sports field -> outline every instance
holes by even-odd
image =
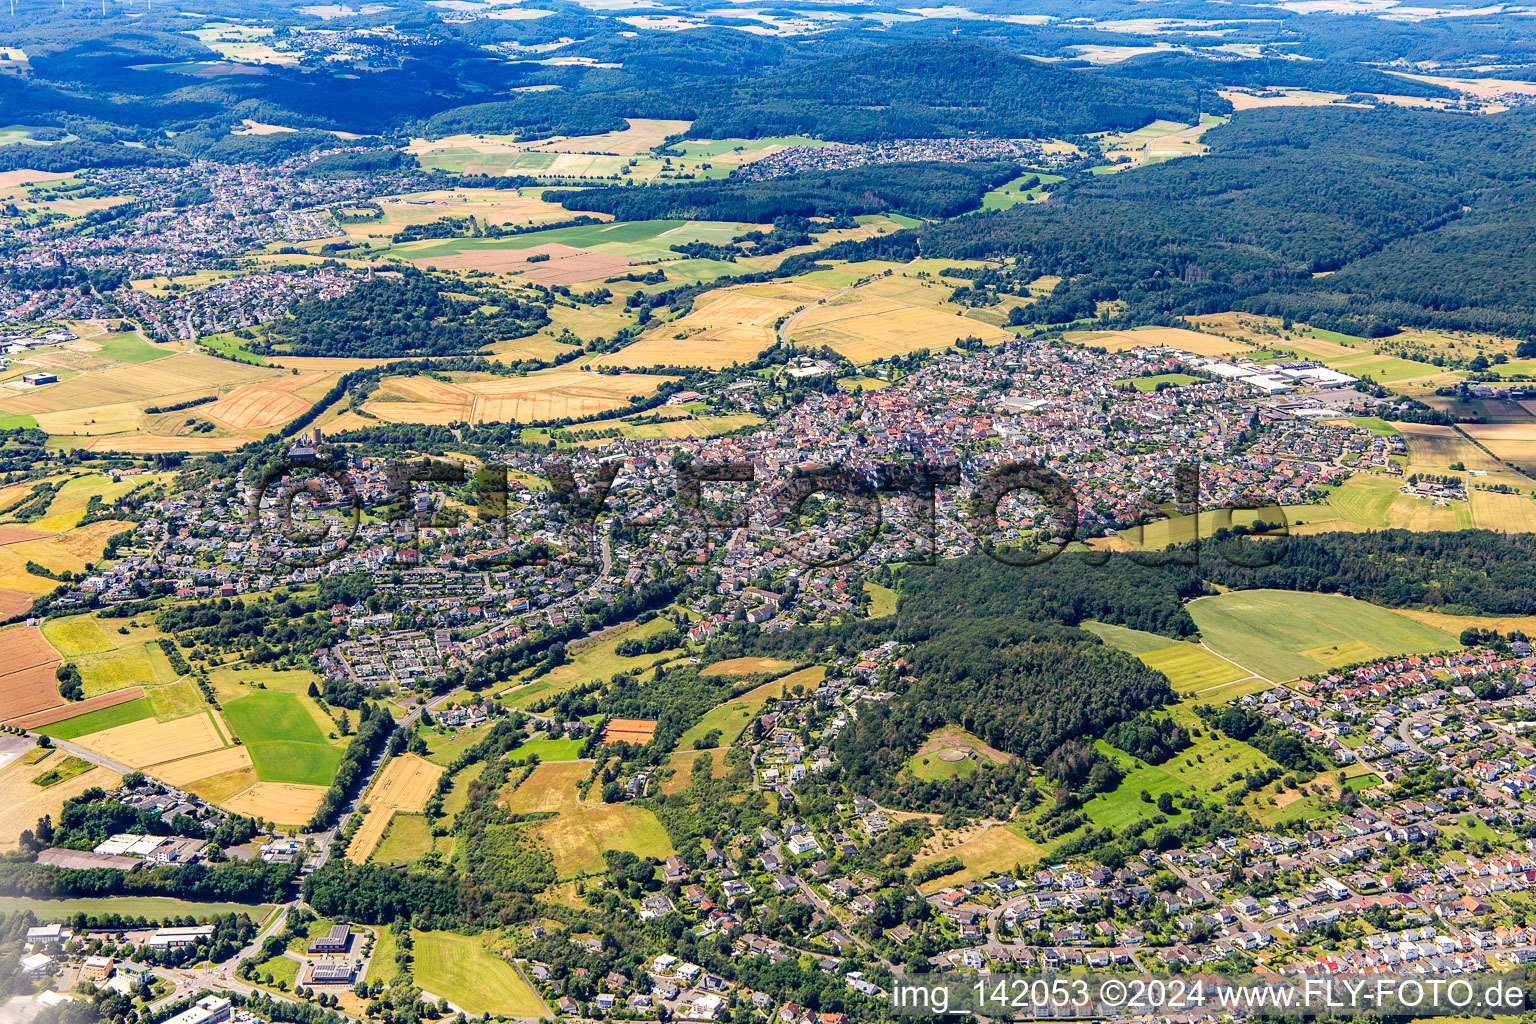
[[[641,374],[601,374],[572,371],[556,371],[520,377],[480,377],[456,383],[425,377],[386,377],[374,398],[362,408],[385,421],[433,424],[501,422],[535,422],[582,417],[622,409],[632,404],[630,399],[646,396],[675,377]]]
[[[324,787],[330,784],[341,761],[342,750],[331,741],[316,718],[325,716],[306,697],[267,690],[254,692],[224,705],[224,714],[231,727],[249,752],[259,778],[264,782]]]
[[[1187,605],[1207,647],[1270,680],[1283,681],[1354,663],[1405,653],[1426,653],[1459,647],[1458,637],[1372,605],[1343,596],[1266,590],[1232,592],[1196,600]]]
[[[494,938],[494,932],[480,937],[440,931],[422,932],[413,932],[413,971],[416,983],[428,994],[445,999],[464,1012],[520,1018],[550,1018],[554,1016],[512,963],[486,948],[484,940]]]

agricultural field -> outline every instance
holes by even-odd
[[[154,718],[154,710],[147,697],[139,696],[116,704],[92,709],[52,723],[44,723],[34,726],[36,731],[56,739],[73,740],[81,737],[106,733],[137,722]],[[74,707],[66,706],[66,710],[75,711]],[[132,691],[122,691],[126,695]]]
[[[65,703],[58,691],[55,669],[62,661],[35,626],[16,625],[0,630],[0,642],[6,650],[6,672],[0,675],[0,720],[10,720]]]
[[[792,663],[764,657],[741,657],[713,663],[699,670],[701,675],[732,676],[782,672],[792,667]]]
[[[112,788],[120,783],[121,777],[105,768],[96,767],[44,788],[33,781],[53,769],[66,755],[56,752],[38,762],[29,765],[24,757],[0,770],[0,805],[7,809],[0,819],[0,852],[17,849],[22,831],[33,827],[39,818],[46,814],[56,819],[67,800],[94,786]]]
[[[99,438],[103,435],[125,434],[137,429],[137,418],[148,406],[164,406],[219,393],[223,389],[274,377],[274,371],[202,355],[181,353],[138,364],[119,364],[103,370],[87,371],[56,383],[12,393],[0,387],[0,413],[33,415],[50,433]]]
[[[386,833],[371,852],[370,859],[376,863],[386,865],[411,864],[435,849],[435,838],[432,833],[432,823],[430,818],[423,814],[398,811],[390,817]],[[451,837],[444,837],[444,843],[450,845],[453,841]]]
[[[766,229],[770,226],[739,222],[655,220],[614,222],[551,229],[498,238],[469,238],[435,239],[395,244],[388,253],[424,268],[480,270],[490,273],[505,273],[525,267],[527,251],[561,246],[594,255],[622,258],[626,262],[615,266],[627,266],[629,261],[680,261],[684,258],[670,246],[698,242],[726,243],[742,234]],[[730,269],[734,265],[723,263],[721,268]],[[607,274],[594,274],[592,280]]]
[[[858,365],[924,348],[936,351],[947,349],[965,337],[977,337],[987,344],[998,344],[1013,338],[1013,333],[966,315],[967,308],[946,301],[952,287],[936,279],[937,270],[915,267],[883,275],[798,313],[789,327],[789,341],[808,346],[827,346]]]
[[[424,377],[388,377],[362,409],[388,422],[410,422],[432,424],[502,422],[533,422],[582,417],[621,409],[676,378],[649,374],[599,374],[559,370],[520,377],[478,376],[459,383]]]
[[[1536,472],[1536,417],[1526,416],[1521,421],[1477,424],[1463,424],[1459,429],[1475,442],[1485,448],[1497,459],[1516,465],[1528,473]]]
[[[604,850],[626,850],[643,857],[665,858],[675,852],[659,822],[649,810],[629,804],[602,804],[594,791],[586,802],[579,799],[576,788],[592,772],[590,760],[540,764],[522,784],[503,798],[508,810],[519,815],[555,811],[555,816],[536,823],[531,830],[550,852],[561,880],[602,872],[605,866],[601,855]]]
[[[1469,494],[1473,525],[1477,528],[1512,534],[1525,534],[1536,533],[1536,498],[1529,493],[1503,493],[1474,488]]]
[[[270,691],[255,692],[224,704],[224,714],[234,732],[242,741],[262,782],[323,787],[330,784],[341,761],[342,747],[328,737],[328,731],[320,720],[328,718],[307,697]]]
[[[594,360],[594,365],[612,365],[628,367],[667,366],[697,366],[718,370],[735,363],[749,362],[776,341],[776,323],[807,303],[830,293],[830,289],[802,284],[794,287],[773,288],[757,285],[723,289],[703,295],[685,316],[647,331],[638,341]]]
[[[1453,530],[1469,528],[1473,521],[1468,502],[1441,503],[1401,493],[1401,478],[1356,474],[1330,492],[1326,502],[1343,520],[1371,529],[1398,528],[1414,530]],[[1304,519],[1307,513],[1299,513]]]
[[[1394,654],[1427,653],[1459,647],[1456,636],[1370,604],[1342,596],[1265,590],[1233,592],[1199,599],[1187,605],[1207,648],[1270,680],[1280,682]]]
[[[311,819],[319,808],[328,786],[324,785],[303,785],[258,781],[221,801],[223,807],[234,812],[290,826],[301,825]]]
[[[293,373],[265,381],[238,386],[212,403],[189,411],[189,415],[205,418],[231,431],[262,435],[293,420],[306,411],[327,392],[336,379],[337,374],[321,371]]]
[[[1200,645],[1187,642],[1180,642],[1170,646],[1138,654],[1142,662],[1166,675],[1176,691],[1182,694],[1201,694],[1252,675],[1251,673],[1219,657]]]
[[[391,826],[391,820],[400,812],[421,812],[434,792],[443,768],[415,755],[403,754],[391,759],[362,800],[369,809],[347,850],[347,857],[355,863],[365,863]]]
[[[1101,348],[1111,352],[1116,352],[1155,346],[1167,346],[1200,355],[1222,357],[1244,354],[1249,346],[1225,336],[1179,328],[1159,327],[1147,327],[1128,330],[1104,331],[1068,331],[1065,336],[1066,340],[1086,347]]]
[[[376,201],[383,215],[357,223],[343,223],[342,228],[347,237],[360,242],[387,242],[393,235],[409,225],[423,224],[449,217],[461,218],[472,217],[483,227],[489,225],[518,227],[569,220],[575,215],[556,204],[547,202],[538,196],[542,189],[509,190],[468,188],[457,188],[379,197]],[[602,219],[610,219],[605,215],[595,215]]]
[[[133,768],[146,768],[161,763],[225,748],[230,745],[226,730],[220,724],[217,712],[209,711],[166,722],[146,718],[77,736],[74,742],[107,758]]]
[[[511,962],[486,947],[482,940],[490,936],[469,936],[440,931],[422,932],[412,932],[413,946],[413,971],[416,982],[425,992],[448,1001],[468,1013],[523,1018],[551,1018],[553,1014]]]
[[[1081,622],[1080,628],[1093,633],[1107,644],[1125,652],[1137,655],[1146,654],[1178,645],[1181,641],[1148,632],[1093,620]]]

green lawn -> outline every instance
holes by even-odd
[[[1198,645],[1190,643],[1179,643],[1168,647],[1138,655],[1145,664],[1165,674],[1176,691],[1180,693],[1195,693],[1243,678],[1250,674]]]
[[[525,685],[515,684],[501,691],[501,701],[509,707],[527,709],[533,702],[544,700],[569,688],[579,682],[596,678],[605,680],[617,673],[648,667],[656,661],[669,656],[667,652],[640,655],[635,657],[621,657],[614,652],[619,643],[631,638],[642,639],[671,628],[671,622],[663,616],[571,653],[569,661]]]
[[[1156,390],[1159,385],[1182,386],[1201,382],[1200,379],[1184,373],[1165,373],[1155,375],[1134,377],[1115,381],[1121,385],[1132,385],[1137,391],[1145,393]]]
[[[429,819],[423,814],[396,812],[391,818],[386,834],[369,858],[372,862],[385,865],[408,864],[415,861],[434,848],[434,840]]]
[[[251,905],[232,903],[189,902],[169,898],[124,896],[63,899],[40,899],[24,897],[0,896],[0,913],[9,914],[31,911],[40,921],[66,921],[80,914],[91,915],[112,914],[158,920],[188,916],[203,920],[222,914],[245,912],[260,925],[274,908],[270,904]]]
[[[86,655],[110,652],[118,646],[96,618],[89,614],[48,619],[41,627],[44,637],[64,658],[72,660]]]
[[[154,717],[153,707],[147,698],[140,698],[122,704],[92,712],[59,722],[39,727],[36,731],[56,739],[71,740],[82,736],[149,718]]]
[[[918,779],[930,781],[954,778],[967,778],[975,772],[978,766],[973,758],[967,757],[953,762],[942,760],[937,751],[928,754],[916,755],[907,761],[907,766]]]
[[[1123,651],[1138,655],[1145,654],[1177,645],[1179,641],[1160,635],[1093,620],[1081,622],[1080,628],[1093,633],[1107,644]]]
[[[303,702],[308,698],[269,691],[258,691],[224,705],[224,718],[249,751],[259,779],[270,782],[318,785],[330,785],[344,753],[339,746],[333,746]]]
[[[866,582],[863,586],[865,592],[869,594],[871,599],[868,612],[868,618],[880,618],[894,614],[897,609],[897,595],[894,590],[877,584]]]
[[[34,417],[29,415],[13,414],[0,414],[0,430],[37,429],[38,424]]]
[[[486,949],[480,936],[466,936],[448,932],[414,932],[414,973],[417,984],[426,992],[449,1001],[468,1013],[534,1018],[550,1017],[551,1013],[511,963]]]
[[[1460,646],[1455,636],[1364,602],[1341,596],[1267,590],[1233,592],[1192,601],[1188,606],[1207,647],[1274,681],[1284,681],[1342,665],[1398,654],[1431,652]]]
[[[523,743],[508,754],[509,759],[514,760],[525,759],[535,754],[543,761],[570,761],[578,759],[583,740],[570,738],[532,740]]]
[[[146,343],[133,332],[124,332],[111,334],[91,340],[91,344],[99,346],[99,351],[91,354],[123,363],[137,364],[167,357],[170,353]]]

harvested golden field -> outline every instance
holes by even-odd
[[[412,754],[404,754],[392,758],[362,802],[370,808],[347,850],[347,857],[357,864],[366,862],[384,835],[396,811],[421,812],[435,791],[438,779],[444,768]]]
[[[93,436],[128,432],[138,429],[141,413],[140,406],[130,403],[114,404],[46,413],[39,413],[34,416],[40,428],[51,434]]]
[[[323,371],[311,371],[240,386],[210,405],[198,408],[196,413],[235,431],[260,431],[283,425],[309,409],[312,403],[298,393],[312,386],[329,384],[334,375]]]
[[[1526,467],[1536,464],[1536,419],[1526,418],[1520,421],[1499,423],[1463,424],[1461,430],[1488,449],[1495,457]]]
[[[986,344],[999,344],[1015,337],[1010,331],[966,316],[967,308],[947,302],[951,286],[936,279],[942,269],[925,267],[877,274],[870,280],[795,315],[789,325],[789,340],[810,345],[826,345],[857,364],[922,348],[945,350],[967,335],[979,338]]]
[[[1536,498],[1526,493],[1503,493],[1474,489],[1469,494],[1474,527],[1512,534],[1536,533]]]
[[[402,401],[373,400],[363,405],[364,410],[386,421],[443,424],[454,422],[534,422],[585,416],[627,408],[632,397],[646,396],[675,377],[640,374],[600,374],[571,371],[557,371],[520,377],[483,377],[457,384],[424,377],[387,378],[380,386],[380,393]]]
[[[1408,471],[1446,472],[1451,463],[1460,462],[1466,470],[1484,470],[1495,480],[1502,478],[1512,482],[1517,479],[1526,482],[1474,444],[1454,427],[1402,422],[1393,424],[1393,428],[1404,436],[1408,449]]]
[[[5,619],[18,615],[29,608],[36,601],[36,595],[31,594],[21,591],[6,589],[0,589],[0,619]]]
[[[211,711],[167,722],[142,720],[79,737],[75,742],[112,760],[136,768],[140,768],[224,748],[227,729],[222,731],[215,725]]]
[[[593,360],[598,364],[632,367],[663,365],[722,369],[732,364],[749,362],[776,341],[776,321],[831,291],[827,288],[803,284],[798,291],[814,294],[802,299],[755,294],[745,289],[727,289],[702,296],[687,315],[646,332],[637,342]]]
[[[0,588],[38,595],[51,591],[57,583],[26,571],[26,562],[34,561],[57,573],[67,570],[79,572],[84,570],[87,563],[99,559],[108,537],[124,528],[124,524],[116,520],[98,521],[83,527],[69,528],[69,522],[78,521],[79,512],[62,510],[56,515],[51,512],[42,522],[46,524],[53,520],[63,524],[54,526],[59,532],[49,537],[12,543],[0,547]],[[83,512],[85,498],[81,498],[79,510]]]
[[[196,354],[182,353],[135,365],[123,365],[88,373],[12,395],[0,388],[0,411],[30,415],[97,408],[120,404],[165,406],[194,398],[217,394],[222,388],[277,376],[273,370]]]
[[[1266,90],[1260,95],[1245,90],[1229,89],[1217,90],[1218,94],[1231,103],[1235,111],[1241,111],[1283,106],[1316,106],[1329,105],[1344,99],[1344,94],[1317,92],[1300,89],[1280,89]]]
[[[295,825],[308,822],[319,808],[328,787],[280,783],[258,782],[236,795],[225,800],[223,806],[232,811],[254,817],[261,817],[280,824]]]
[[[249,754],[243,746],[231,746],[155,765],[153,772],[154,776],[176,787],[184,789],[215,776],[252,769],[253,765]]]
[[[207,452],[230,451],[251,442],[251,438],[238,436],[218,437],[203,435],[190,435],[182,437],[172,437],[149,435],[117,435],[108,437],[95,438],[84,447],[91,451],[115,451],[138,454],[158,454],[176,452]]]
[[[1084,346],[1100,348],[1115,352],[1144,347],[1165,346],[1205,356],[1225,356],[1245,351],[1246,347],[1229,338],[1178,328],[1154,327],[1120,331],[1102,331],[1068,332],[1067,340]]]
[[[120,784],[122,777],[100,766],[46,788],[33,784],[33,779],[54,767],[66,755],[57,752],[36,764],[28,765],[18,760],[0,772],[0,805],[6,809],[0,816],[0,850],[13,850],[19,845],[20,833],[25,829],[32,829],[40,817],[46,814],[57,820],[65,802],[92,787],[114,788]]]
[[[518,276],[523,281],[546,285],[568,285],[597,280],[627,272],[637,262],[621,255],[589,251],[557,243],[551,243],[528,248],[473,247],[456,253],[411,259],[412,264],[420,267],[447,270],[463,269]],[[532,259],[536,256],[547,257],[543,259]]]
[[[462,188],[447,190],[437,190],[382,197],[376,200],[384,212],[382,217],[364,223],[343,225],[344,234],[355,240],[387,239],[407,225],[422,224],[448,217],[473,217],[481,224],[522,226],[568,220],[572,214],[559,205],[547,202],[537,196],[525,196],[514,190]]]
[[[64,701],[58,691],[55,669],[63,660],[45,640],[40,630],[32,626],[13,626],[0,631],[0,646],[5,652],[5,667],[11,670],[0,675],[0,721],[6,721],[61,705]]]
[[[740,657],[714,663],[700,670],[700,675],[747,675],[780,671],[790,668],[792,663],[764,657]]]
[[[143,686],[132,686],[75,702],[62,704],[48,709],[9,720],[7,724],[30,730],[64,721],[92,712],[130,702],[146,695]],[[0,691],[5,690],[7,677],[0,676]]]

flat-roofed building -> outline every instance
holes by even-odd
[[[310,954],[326,954],[345,953],[350,945],[351,937],[350,925],[339,924],[332,927],[326,935],[311,940],[307,947]]]

